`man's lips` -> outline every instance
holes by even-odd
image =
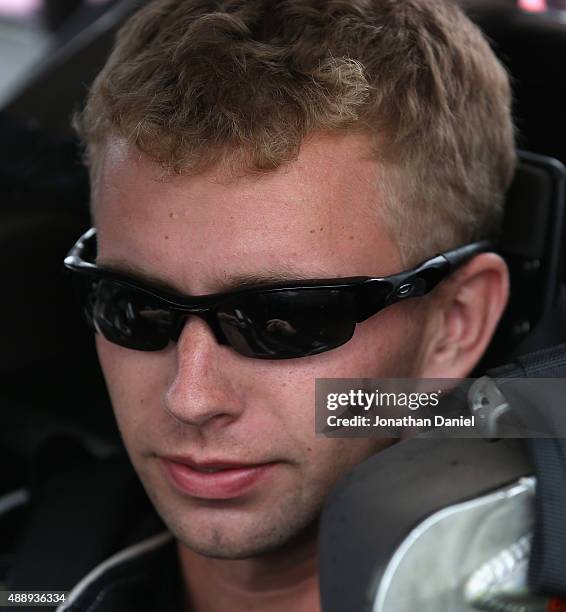
[[[186,458],[166,456],[160,458],[160,463],[165,472],[176,488],[193,497],[204,499],[230,499],[242,496],[270,474],[279,463],[271,462],[256,464],[246,464],[221,460],[213,460],[199,462]]]

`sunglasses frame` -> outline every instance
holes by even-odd
[[[150,295],[178,314],[199,316],[208,323],[220,343],[228,344],[216,318],[215,310],[224,302],[253,295],[292,290],[345,290],[353,296],[357,305],[357,311],[354,324],[362,322],[387,307],[409,298],[417,297],[427,294],[456,269],[478,254],[494,250],[492,241],[474,242],[437,255],[406,271],[383,277],[371,277],[363,276],[340,278],[290,281],[205,295],[193,296],[164,290],[130,276],[96,265],[96,228],[90,228],[78,240],[64,260],[65,267],[72,272],[114,282]],[[255,358],[276,359],[292,358],[287,356],[267,355],[254,355]],[[325,349],[321,352],[338,348],[341,344]]]

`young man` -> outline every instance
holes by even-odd
[[[296,288],[320,278],[383,277],[405,271],[436,254],[497,235],[504,194],[513,175],[515,160],[508,77],[479,32],[453,4],[445,0],[245,0],[155,0],[138,12],[120,33],[114,51],[93,86],[78,125],[87,146],[92,180],[92,212],[96,235],[96,258],[80,257],[98,267],[84,276],[95,281],[91,312],[97,328],[97,348],[125,447],[143,487],[172,537],[168,559],[182,586],[174,605],[193,612],[318,611],[316,520],[330,490],[353,466],[392,443],[386,440],[325,438],[314,432],[314,390],[316,378],[466,377],[486,349],[507,300],[508,278],[503,259],[491,252],[477,253],[428,294],[375,309],[353,329],[352,305],[340,291],[306,292]],[[68,609],[96,611],[145,609],[131,560],[156,554],[167,538],[145,544],[99,568],[75,591]],[[195,316],[178,316],[166,300],[181,293]],[[265,291],[195,301],[188,297],[236,292],[251,286]],[[264,290],[279,282],[292,287],[283,295]],[[157,584],[155,561],[149,574]]]

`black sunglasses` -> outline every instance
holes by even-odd
[[[314,355],[339,347],[352,338],[356,325],[386,307],[405,299],[425,295],[459,266],[478,254],[493,249],[490,242],[478,242],[463,246],[434,257],[407,271],[385,277],[356,277],[320,280],[294,281],[200,296],[189,296],[161,290],[134,278],[96,265],[96,230],[92,227],[77,242],[64,260],[65,266],[74,273],[81,292],[87,321],[107,340],[123,347],[144,351],[156,351],[166,348],[171,341],[177,341],[189,314],[205,319],[220,344],[228,345],[243,356],[266,359],[285,359]]]

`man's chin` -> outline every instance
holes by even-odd
[[[184,547],[193,552],[209,558],[232,560],[255,558],[282,552],[301,547],[316,540],[318,528],[318,512],[314,512],[315,516],[303,517],[297,517],[291,522],[288,515],[286,521],[268,520],[266,516],[261,518],[266,520],[244,521],[240,524],[236,521],[231,521],[226,524],[191,526],[174,525],[168,524],[170,530],[177,541],[179,547]]]
[[[194,540],[186,538],[182,540],[177,538],[177,543],[179,548],[185,548],[192,552],[207,558],[223,560],[238,560],[256,558],[271,554],[280,549],[280,545],[274,542],[261,544],[257,543],[252,545],[248,542],[244,543],[238,542],[226,542]]]
[[[179,546],[184,546],[193,552],[206,557],[220,559],[231,560],[255,558],[271,554],[286,548],[293,542],[298,543],[298,535],[305,530],[288,525],[267,528],[245,529],[239,529],[237,524],[229,527],[210,527],[206,529],[200,529],[198,533],[193,533],[189,530],[170,528],[177,541]]]

